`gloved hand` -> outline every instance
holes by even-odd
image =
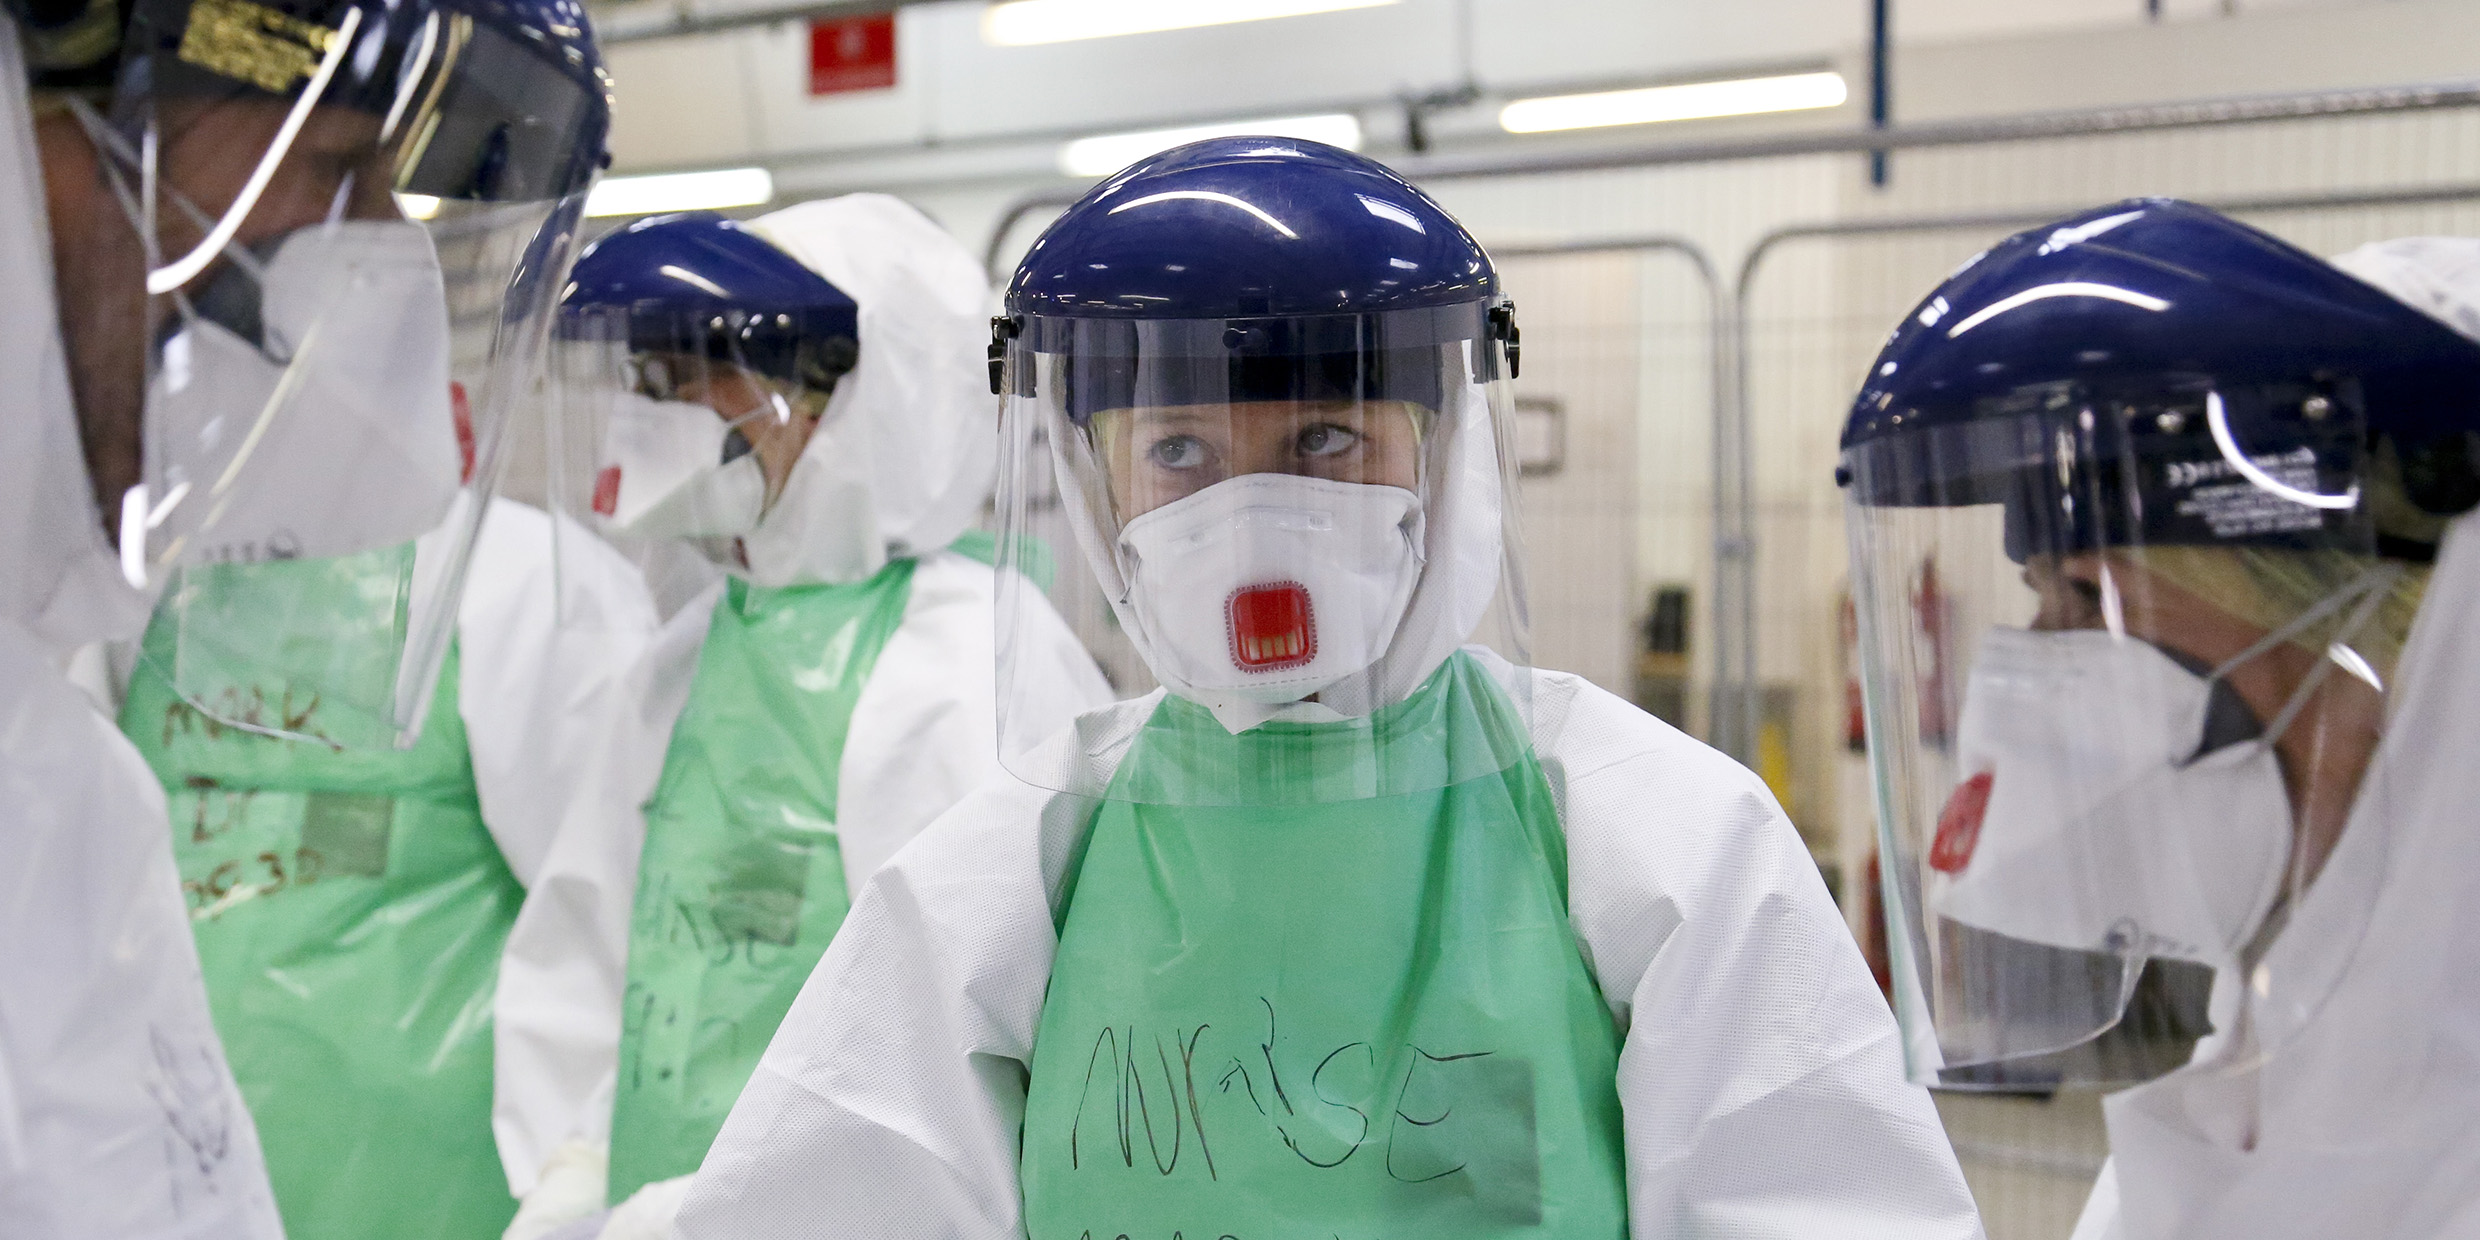
[[[601,1143],[573,1137],[556,1148],[542,1166],[535,1188],[524,1197],[516,1214],[504,1232],[501,1240],[545,1240],[560,1228],[601,1212],[607,1189],[607,1147]]]
[[[673,1223],[690,1189],[693,1176],[684,1175],[675,1178],[646,1184],[613,1209],[599,1236],[599,1240],[670,1240]]]

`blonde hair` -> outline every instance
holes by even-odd
[[[2356,583],[2378,565],[2367,555],[2336,550],[2297,550],[2256,547],[2154,546],[2129,551],[2142,566],[2231,615],[2270,632],[2283,627],[2320,602]],[[2371,620],[2345,642],[2390,680],[2428,582],[2429,567],[2404,563]],[[2290,644],[2319,653],[2335,640],[2357,607],[2346,607],[2290,638]]]

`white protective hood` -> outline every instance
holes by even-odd
[[[2480,238],[2452,237],[2413,237],[2368,244],[2333,258],[2335,267],[2388,293],[2468,337],[2480,340]]]
[[[0,275],[0,399],[0,617],[17,622],[60,653],[94,641],[136,637],[146,621],[150,601],[125,583],[100,524],[81,447],[56,309],[46,205],[15,23],[0,19],[0,159]]]
[[[2409,1240],[2480,1235],[2480,970],[2480,769],[2470,758],[2480,752],[2480,513],[2450,526],[2396,675],[2392,714],[2339,845],[2264,960],[2268,992],[2255,1006],[2257,1040],[2272,1053],[2256,1071],[2227,1074],[2199,1063],[2106,1101],[2113,1157],[2077,1231],[2078,1240],[2284,1240],[2347,1235],[2363,1240]],[[2480,239],[2414,238],[2361,248],[2336,264],[2465,333],[2480,338]]]
[[[889,195],[857,194],[790,207],[749,222],[748,228],[823,276],[859,303],[859,358],[855,369],[842,379],[777,504],[745,542],[752,581],[768,586],[859,581],[877,572],[890,559],[918,556],[945,546],[973,523],[990,493],[996,466],[996,401],[987,393],[985,359],[990,287],[979,265],[955,239],[912,207]]]

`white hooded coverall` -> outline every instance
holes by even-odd
[[[0,614],[0,1231],[15,1240],[275,1240],[282,1235],[252,1120],[238,1093],[213,1027],[171,851],[163,791],[137,750],[61,670],[71,650],[100,640],[135,637],[147,618],[146,600],[122,582],[89,491],[54,301],[46,209],[16,23],[0,18],[0,357]]]
[[[858,301],[860,350],[856,368],[842,379],[779,500],[750,539],[753,582],[770,586],[863,581],[897,558],[916,560],[900,623],[881,651],[854,707],[838,770],[835,832],[848,885],[855,890],[919,830],[973,788],[999,775],[994,681],[996,574],[989,565],[945,548],[979,515],[991,488],[997,438],[979,357],[988,283],[964,250],[913,208],[883,195],[856,195],[790,207],[748,225]],[[500,980],[503,1007],[526,1006],[540,1015],[523,1026],[502,1024],[498,1128],[521,1192],[538,1192],[510,1235],[534,1235],[600,1207],[622,1028],[632,914],[646,829],[643,807],[655,791],[724,585],[718,581],[683,605],[664,627],[627,691],[633,705],[605,746],[604,779],[576,805],[510,941]],[[1111,697],[1091,658],[1056,614],[1037,604],[1027,622],[1045,627],[1049,639],[1026,644],[1037,656],[1018,672],[1039,682],[1059,724]],[[619,1209],[606,1236],[660,1234],[686,1185],[656,1181]]]

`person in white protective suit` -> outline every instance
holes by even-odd
[[[1504,390],[1519,361],[1514,315],[1479,244],[1425,194],[1373,161],[1310,141],[1231,137],[1171,149],[1106,180],[1047,231],[1017,273],[994,338],[992,388],[1006,393],[1003,547],[1057,503],[1160,690],[1086,715],[1033,746],[1016,632],[1002,631],[1004,752],[1017,776],[963,800],[873,878],[779,1031],[700,1171],[676,1228],[686,1240],[790,1234],[1071,1239],[1087,1236],[1979,1236],[1975,1211],[1925,1092],[1902,1082],[1896,1028],[1801,842],[1755,775],[1592,685],[1464,643],[1499,597],[1499,650],[1522,650]]]
[[[155,616],[138,675],[156,695],[159,748],[293,733],[380,760],[421,730],[487,487],[503,394],[528,384],[532,350],[486,349],[451,371],[446,287],[486,289],[485,313],[515,342],[541,323],[602,147],[609,103],[590,33],[545,5],[289,3],[165,0],[96,7],[13,0],[0,24],[0,131],[8,145],[0,250],[7,384],[0,394],[0,836],[10,888],[0,918],[0,1214],[11,1237],[281,1237],[295,1197],[285,1192],[283,1117],[264,1109],[264,1041],[228,1025],[236,955],[195,940],[182,902],[219,889],[237,918],[349,896],[361,865],[386,866],[386,848],[333,853],[263,822],[304,798],[284,790],[222,818],[185,813],[176,831],[157,772],[97,708],[112,692],[104,643],[131,643]],[[261,572],[309,577],[376,557],[397,565],[354,605],[271,609],[239,626],[235,585]],[[222,872],[187,873],[187,844],[269,836]],[[328,826],[359,824],[365,845],[388,834],[379,798],[328,802]],[[496,1195],[506,1204],[478,1108],[472,1121]],[[330,979],[298,959],[290,982],[321,991]],[[431,229],[406,220],[396,194],[428,204]],[[219,793],[193,782],[178,794],[188,809]]]
[[[1895,992],[1914,1078],[1960,1085],[2127,1086],[2103,1102],[2112,1152],[2075,1232],[2079,1240],[2263,1240],[2339,1236],[2416,1240],[2473,1234],[2480,1225],[2480,994],[2461,962],[2479,935],[2471,750],[2479,554],[2467,514],[2480,500],[2480,241],[2435,238],[2375,245],[2329,263],[2207,209],[2172,200],[2131,200],[2003,241],[1958,272],[1893,333],[1843,436],[1873,760],[1886,827]],[[1933,631],[1919,613],[1920,581],[1933,572],[1951,611]]]
[[[64,671],[73,649],[137,631],[147,615],[144,595],[121,579],[90,484],[54,299],[53,248],[17,12],[0,19],[0,134],[8,162],[0,170],[0,308],[0,401],[0,876],[0,1119],[0,1213],[11,1235],[38,1240],[99,1240],[135,1235],[270,1240],[282,1235],[255,1132],[214,1032],[165,834],[163,793],[142,759]]]
[[[600,795],[574,806],[546,880],[560,895],[520,919],[501,994],[545,1011],[537,1026],[503,1032],[502,1130],[530,1143],[542,1169],[509,1236],[660,1237],[773,1030],[843,920],[852,893],[921,828],[974,787],[999,775],[993,638],[999,582],[987,536],[966,534],[987,503],[997,445],[981,372],[989,284],[959,244],[909,205],[879,194],[801,204],[743,224],[707,212],[643,220],[599,241],[577,264],[561,313],[556,417],[571,451],[561,469],[579,514],[655,565],[706,564],[709,581],[671,618],[633,683],[634,707],[609,743]],[[1034,601],[1025,675],[1054,727],[1111,697],[1092,659],[1046,602]]]
[[[222,594],[214,623],[158,617],[140,648],[120,720],[167,790],[174,847],[221,1036],[260,1128],[281,1211],[295,1234],[485,1235],[504,1227],[518,1207],[491,1122],[497,1078],[524,1063],[494,1061],[495,1039],[525,1040],[560,1015],[497,984],[501,949],[544,869],[568,806],[584,796],[624,683],[658,628],[639,570],[574,522],[509,499],[492,498],[472,550],[451,647],[417,742],[407,749],[330,748],[303,693],[291,693],[302,738],[272,737],[235,724],[271,722],[243,711],[221,721],[207,711],[231,701],[283,701],[293,679],[238,660],[226,672],[238,693],[183,696],[168,685],[178,658],[204,663],[214,634],[333,616],[336,597],[359,597],[397,559],[328,561],[308,585],[295,571],[313,562],[222,568],[195,588]],[[345,618],[335,626],[351,640],[370,640]]]

